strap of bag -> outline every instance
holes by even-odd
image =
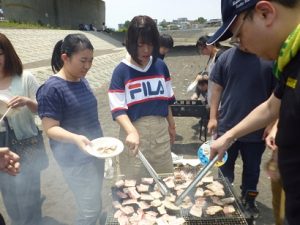
[[[4,121],[6,131],[5,134],[5,146],[8,146],[9,144],[9,132],[10,128],[7,117],[4,117],[3,121]]]

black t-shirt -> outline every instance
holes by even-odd
[[[211,81],[219,85],[223,88],[220,101],[220,107],[218,113],[218,134],[221,135],[236,125],[244,118],[255,108],[262,103],[267,100],[272,93],[276,84],[275,78],[272,72],[273,62],[264,60],[259,58],[253,54],[247,53],[235,47],[233,47],[225,52],[221,55],[211,71],[210,78]],[[239,141],[246,142],[262,142],[263,129],[261,129],[239,138]]]
[[[300,51],[296,56],[285,68],[282,74],[278,84],[274,91],[274,95],[281,100],[280,114],[279,117],[278,130],[276,138],[276,143],[279,148],[294,148],[300,145]]]

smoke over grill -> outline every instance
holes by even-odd
[[[166,208],[167,212],[170,216],[175,216],[178,218],[184,218],[186,222],[183,224],[190,225],[196,224],[204,225],[208,224],[210,225],[214,224],[215,225],[246,225],[248,224],[239,206],[231,189],[229,184],[223,176],[219,176],[218,178],[214,178],[214,181],[221,183],[224,187],[225,196],[222,196],[222,198],[232,198],[235,200],[229,205],[232,205],[235,211],[229,214],[225,214],[222,210],[218,212],[213,215],[208,215],[206,210],[209,206],[213,206],[217,204],[213,202],[213,197],[208,196],[204,197],[206,202],[206,204],[203,208],[201,217],[197,217],[190,214],[190,208],[186,209],[182,208],[179,210],[171,210]],[[109,214],[106,221],[106,225],[115,225],[119,224],[118,219],[113,217],[113,215],[116,210],[112,210]],[[120,199],[116,193],[122,191],[123,191],[123,187],[118,188],[116,187],[112,187],[112,194],[114,201],[119,201],[121,204],[125,199]],[[193,203],[195,203],[195,199],[194,195],[196,190],[192,190],[189,196]],[[151,207],[148,209],[143,211],[151,211],[158,212],[157,207]],[[132,205],[136,213],[139,208],[140,207],[136,204]],[[148,192],[154,191],[154,184],[152,184]],[[167,175],[160,175],[160,177],[165,178],[171,175],[169,174]],[[172,194],[176,195],[176,191],[172,190]],[[159,213],[157,217],[160,217]]]

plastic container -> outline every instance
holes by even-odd
[[[104,178],[107,179],[112,179],[114,176],[114,168],[112,158],[107,158],[105,159]]]

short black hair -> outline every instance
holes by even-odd
[[[204,35],[200,37],[199,38],[196,43],[196,46],[197,48],[202,47],[208,45],[206,44],[210,37],[211,36],[205,35]],[[219,42],[216,42],[214,45],[215,47],[220,48],[221,46]]]
[[[208,80],[204,79],[198,81],[198,85],[201,85],[208,84]]]
[[[196,47],[206,46],[206,42],[208,41],[209,37],[208,35],[206,35],[199,37],[199,38],[196,43]]]
[[[155,23],[153,19],[148,16],[142,15],[138,16],[135,16],[131,21],[129,25],[126,37],[125,45],[128,52],[131,56],[133,60],[139,64],[141,63],[139,59],[138,58],[138,51],[137,53],[138,45],[138,41],[139,37],[144,43],[152,44],[153,48],[152,56],[154,61],[156,60],[159,52],[159,34],[156,23]]]
[[[171,48],[174,46],[174,42],[172,36],[168,34],[161,34],[159,38],[160,47]]]

